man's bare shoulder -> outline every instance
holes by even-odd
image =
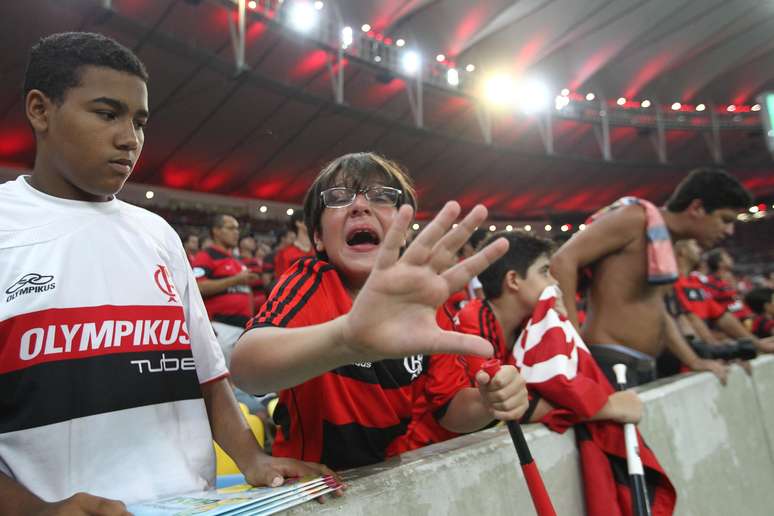
[[[620,230],[636,232],[638,234],[643,232],[643,228],[646,223],[646,217],[644,207],[636,205],[626,205],[611,211],[601,216],[594,224],[603,223],[606,227],[613,226]]]

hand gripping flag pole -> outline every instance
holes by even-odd
[[[633,514],[636,516],[651,516],[651,511],[648,498],[643,466],[639,453],[639,448],[636,425],[631,423],[624,423],[624,429],[625,443],[627,458],[627,467],[629,475],[629,480],[632,493]],[[616,377],[617,387],[620,392],[627,388],[626,372],[627,368],[625,364],[614,364],[613,369]]]
[[[507,421],[506,423],[520,462],[522,469],[536,512],[538,516],[556,516],[556,512],[553,506],[544,484],[541,476],[532,456],[520,426],[517,421]],[[482,364],[482,369],[492,379],[499,370],[501,365],[499,360],[495,359],[491,359]]]

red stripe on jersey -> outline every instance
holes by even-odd
[[[112,354],[150,351],[156,349],[163,351],[190,350],[190,339],[181,306],[124,306],[102,305],[104,306],[49,309],[18,315],[0,323],[0,374],[6,373],[44,363]]]

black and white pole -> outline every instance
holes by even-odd
[[[644,470],[640,456],[636,425],[632,423],[623,424],[624,429],[625,443],[627,458],[627,466],[632,497],[633,513],[636,516],[651,516],[651,512],[645,480]],[[621,391],[626,390],[627,386],[626,374],[627,368],[625,364],[620,363],[613,366],[613,370],[615,374],[618,390]]]

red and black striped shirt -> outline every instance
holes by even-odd
[[[336,469],[355,467],[374,463],[384,460],[389,443],[405,432],[410,419],[415,384],[426,377],[430,357],[419,355],[410,357],[344,365],[279,393],[279,403],[273,416],[280,429],[272,450],[274,455],[324,463]],[[301,327],[325,323],[349,312],[353,302],[333,266],[316,258],[307,257],[299,260],[280,278],[260,312],[248,325],[248,329],[268,326],[281,327]]]

